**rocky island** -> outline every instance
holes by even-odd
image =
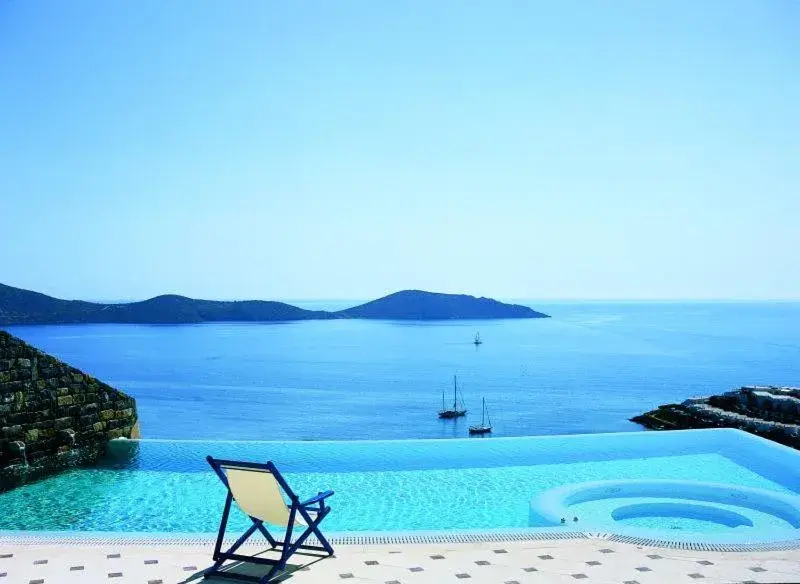
[[[282,302],[254,300],[244,301],[218,301],[194,299],[177,295],[163,295],[139,302],[121,303],[99,303],[76,300],[64,300],[31,291],[0,284],[0,325],[109,323],[184,324],[208,322],[258,322],[357,318],[367,319],[420,320],[542,318],[549,316],[525,306],[504,303],[487,298],[412,290],[401,291],[361,305],[335,312],[308,310]]]
[[[688,399],[680,404],[665,404],[656,409],[631,418],[632,421],[654,430],[664,430],[729,427],[743,430],[800,450],[800,388],[767,386],[744,386],[738,389],[718,395]]]

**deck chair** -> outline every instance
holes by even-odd
[[[333,494],[332,490],[318,493],[315,497],[302,501],[291,489],[272,462],[256,463],[215,459],[208,455],[207,460],[228,491],[213,555],[214,566],[205,572],[206,577],[213,576],[264,584],[284,569],[289,558],[300,549],[318,551],[333,555],[333,548],[319,530],[319,524],[331,510],[324,501]],[[221,550],[231,507],[233,501],[252,521],[252,526],[226,551]],[[280,548],[280,557],[276,559],[242,555],[235,552],[257,531],[262,534],[273,549]],[[219,569],[229,560],[272,566],[266,575],[259,577]],[[265,527],[264,523],[285,528],[284,541],[278,540]],[[311,535],[315,536],[321,546],[308,545],[304,543]],[[302,533],[292,542],[292,533],[301,529]],[[288,505],[282,493],[289,499]]]

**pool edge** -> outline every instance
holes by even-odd
[[[533,529],[486,531],[359,532],[344,532],[325,534],[332,545],[373,545],[498,543],[506,542],[529,541],[604,540],[642,546],[699,551],[739,552],[757,552],[784,551],[800,549],[800,538],[769,542],[721,542],[686,541],[625,532],[567,531],[559,529]],[[213,546],[216,534],[191,534],[57,531],[48,532],[0,531],[0,546],[41,545],[75,546],[165,546],[196,547]],[[226,538],[226,542],[233,543],[233,538]]]

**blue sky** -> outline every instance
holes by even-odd
[[[0,4],[0,282],[71,298],[143,298],[167,291],[205,298],[369,298],[406,287],[517,298],[799,298],[800,287],[800,3],[789,0],[513,1],[481,0],[229,2],[139,0],[135,2],[2,0]]]

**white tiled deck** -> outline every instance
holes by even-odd
[[[640,546],[599,539],[452,544],[337,545],[335,557],[322,559],[297,555],[292,560],[293,573],[285,575],[280,581],[314,584],[357,583],[384,584],[444,584],[451,583],[498,584],[555,583],[674,584],[683,583],[800,582],[800,550],[764,552],[702,552]],[[203,569],[210,565],[211,545],[184,546],[113,544],[94,546],[70,545],[62,546],[27,544],[0,547],[0,584],[61,584],[92,582],[115,584],[165,584],[203,582]]]

